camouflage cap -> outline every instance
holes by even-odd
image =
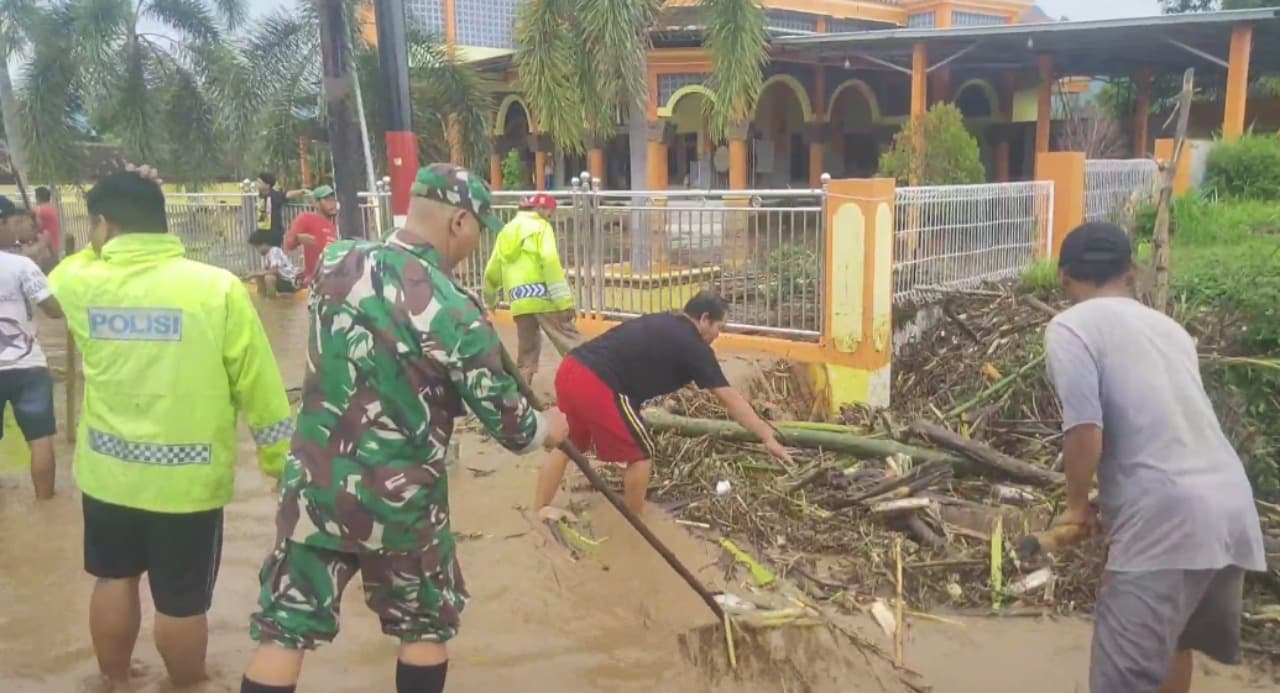
[[[494,232],[500,231],[504,224],[492,211],[492,195],[488,186],[483,179],[472,175],[467,169],[453,164],[437,163],[420,168],[411,189],[411,195],[433,200],[474,213],[483,226]]]

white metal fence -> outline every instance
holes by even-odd
[[[1085,177],[1085,222],[1111,222],[1128,229],[1132,224],[1139,209],[1152,200],[1157,191],[1159,176],[1158,164],[1152,159],[1133,159],[1129,160],[1090,160],[1086,162]]]
[[[256,192],[241,193],[170,193],[165,196],[167,220],[170,232],[182,239],[189,258],[217,266],[239,274],[258,268],[262,262],[256,251],[248,244],[249,235],[258,227],[258,207],[260,201]],[[75,238],[76,248],[83,248],[89,243],[90,221],[82,196],[62,195],[59,201],[61,225],[64,237]],[[381,238],[391,227],[390,201],[388,192],[381,185],[378,192],[359,194],[365,233],[374,238]],[[311,208],[307,203],[286,206],[284,224],[286,230],[298,214]],[[300,262],[300,252],[296,252],[294,260]]]
[[[894,269],[894,302],[926,303],[941,290],[973,287],[986,283],[1016,276],[1040,256],[1042,243],[1050,243],[1053,191],[1052,182],[1021,182],[960,186],[903,187],[896,190],[896,209]]]
[[[821,287],[823,267],[823,190],[691,191],[603,191],[580,188],[557,194],[559,208],[553,219],[559,251],[580,311],[610,317],[626,317],[679,307],[699,288],[717,288],[730,304],[730,328],[813,340],[821,328]],[[473,257],[458,270],[459,279],[472,290],[482,290],[484,269],[492,252],[493,237],[485,237]],[[518,201],[529,192],[495,192],[497,212],[506,219],[515,214]]]

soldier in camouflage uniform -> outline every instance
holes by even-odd
[[[450,270],[474,251],[483,229],[499,230],[487,186],[457,166],[435,164],[418,171],[406,224],[383,242],[343,241],[328,246],[312,295],[308,364],[301,409],[282,480],[277,545],[261,569],[260,610],[252,616],[251,635],[260,645],[242,684],[242,693],[294,691],[305,651],[334,638],[338,631],[338,608],[345,585],[360,572],[368,606],[378,614],[384,632],[401,640],[396,686],[401,693],[443,690],[447,661],[446,641],[455,636],[467,597],[449,521],[449,502],[445,460],[455,420],[469,408],[504,447],[521,452],[557,445],[568,433],[559,410],[537,413],[502,368],[499,339],[479,303],[455,282]]]

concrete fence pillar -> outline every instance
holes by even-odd
[[[1173,194],[1179,196],[1186,194],[1191,189],[1192,171],[1192,163],[1189,142],[1184,142],[1183,153],[1174,177]],[[1154,157],[1160,164],[1162,169],[1172,164],[1175,145],[1175,140],[1171,138],[1163,138],[1155,140]]]
[[[1063,241],[1068,233],[1083,223],[1085,206],[1085,154],[1081,152],[1044,152],[1036,156],[1036,180],[1054,183],[1052,217],[1044,227],[1044,232],[1040,244],[1041,257],[1053,260],[1057,259]]]
[[[892,351],[892,315],[895,182],[891,179],[832,180],[828,185],[825,208],[825,226],[823,306],[824,311],[820,346],[824,356],[821,362],[810,364],[811,379],[828,415],[835,415],[844,406],[860,402],[883,408],[889,404]]]

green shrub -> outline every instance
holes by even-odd
[[[1057,264],[1053,260],[1041,259],[1024,269],[1019,279],[1019,291],[1034,294],[1052,294],[1058,291],[1059,287]]]
[[[530,178],[524,162],[518,150],[514,149],[508,151],[507,155],[503,158],[501,167],[502,175],[502,186],[504,190],[524,190],[530,188]]]
[[[1221,142],[1215,145],[1208,158],[1205,183],[1206,188],[1228,198],[1280,201],[1280,138],[1274,134],[1264,135],[1248,135],[1234,142]]]
[[[1171,290],[1174,317],[1187,326],[1200,341],[1202,350],[1207,346],[1222,354],[1265,360],[1280,358],[1280,235],[1241,235],[1228,242],[1172,245]],[[1273,369],[1241,364],[1223,365],[1210,362],[1203,367],[1204,382],[1230,440],[1244,460],[1251,480],[1261,495],[1274,498],[1280,493],[1280,378]],[[1257,215],[1246,208],[1243,213],[1223,213],[1223,217]],[[1232,204],[1218,206],[1229,210],[1241,205]]]
[[[1280,230],[1280,204],[1248,200],[1221,201],[1210,193],[1190,193],[1173,201],[1170,231],[1174,246],[1207,244],[1236,241],[1251,235],[1275,233]],[[1138,239],[1149,240],[1153,234],[1157,208],[1154,203],[1147,203],[1137,210],[1132,232]]]
[[[909,121],[895,136],[892,148],[881,157],[879,171],[880,176],[895,178],[899,184],[936,185],[961,185],[985,182],[985,170],[982,164],[978,142],[966,128],[962,112],[952,104],[940,103],[929,109],[919,122]],[[917,155],[915,143],[917,126],[924,150]]]

